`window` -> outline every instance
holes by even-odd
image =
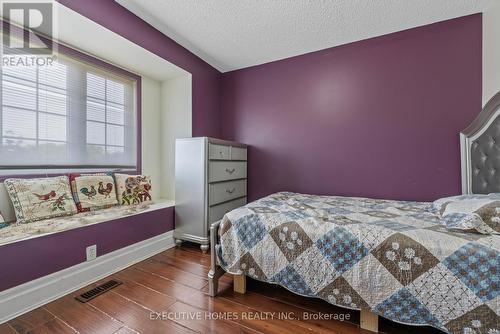
[[[1,72],[0,119],[0,173],[4,175],[36,170],[50,173],[46,170],[87,170],[112,169],[135,170],[137,166],[137,139],[136,78],[124,76],[123,71],[119,74],[74,57],[58,54],[57,59],[52,65],[45,64],[41,66],[2,66]]]
[[[127,108],[126,85],[92,73],[86,73],[87,88],[86,99],[86,139],[87,151],[92,159],[100,159],[103,155],[107,156],[109,160],[119,162],[121,157],[125,154],[126,148],[130,143],[126,145],[126,128]]]

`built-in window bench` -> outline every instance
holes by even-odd
[[[119,270],[154,254],[174,246],[172,233],[174,228],[174,202],[159,200],[145,207],[127,207],[119,206],[103,210],[25,224],[13,224],[0,229],[0,309],[14,307],[13,301],[17,299],[23,304],[22,294],[36,291],[38,300],[51,300],[61,293],[67,293],[100,277]],[[86,247],[97,244],[97,259],[86,263]],[[0,315],[0,324],[4,320]],[[25,299],[32,303],[33,299]]]
[[[0,246],[23,240],[40,237],[55,233],[66,231],[96,224],[105,223],[115,220],[125,218],[131,218],[137,215],[136,219],[143,220],[140,216],[149,212],[160,210],[174,206],[174,201],[160,200],[150,204],[146,204],[127,206],[116,206],[111,208],[81,213],[74,215],[42,220],[25,224],[4,224],[0,225]]]

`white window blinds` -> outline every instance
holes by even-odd
[[[118,75],[113,72],[80,61],[60,54],[52,65],[32,66],[1,66],[0,154],[0,173],[5,175],[17,170],[42,170],[135,169],[137,164],[137,120],[135,80]]]

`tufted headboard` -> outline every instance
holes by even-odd
[[[472,123],[460,134],[461,150],[462,184],[462,192],[465,194],[484,194],[496,192],[500,192],[500,91],[489,101],[481,112]]]

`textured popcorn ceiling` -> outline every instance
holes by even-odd
[[[347,43],[483,11],[497,0],[115,0],[119,3],[221,71],[225,72],[323,49]]]

